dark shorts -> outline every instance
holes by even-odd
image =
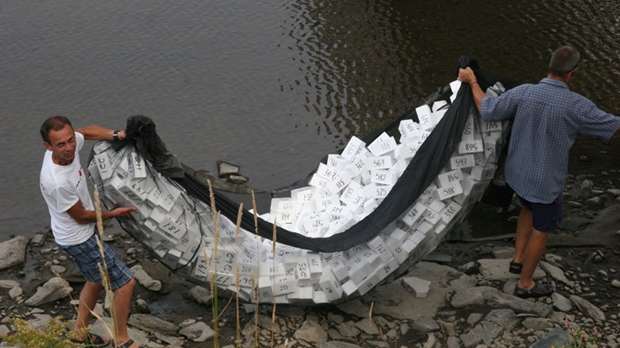
[[[540,203],[535,203],[528,201],[517,195],[522,205],[523,206],[532,212],[533,228],[541,232],[550,232],[561,225],[563,216],[563,211],[562,207],[563,201],[563,196],[561,193],[554,201],[548,204]]]
[[[103,284],[98,264],[104,267],[97,239],[94,233],[88,240],[80,244],[71,246],[67,246],[57,245],[71,256],[72,256],[78,268],[87,281]],[[107,266],[108,274],[112,290],[116,290],[129,282],[133,277],[132,272],[128,269],[126,265],[119,260],[112,249],[105,243],[103,243],[105,258],[105,262]]]

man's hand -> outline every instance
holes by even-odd
[[[477,80],[475,75],[473,71],[470,67],[466,67],[465,69],[461,68],[459,71],[458,80],[469,84],[477,83]]]
[[[131,218],[131,216],[129,213],[130,211],[134,211],[137,209],[134,207],[120,207],[114,209],[110,211],[111,217],[118,218]]]
[[[462,82],[470,85],[471,87],[475,103],[479,112],[481,108],[481,101],[485,98],[485,94],[482,90],[473,71],[470,67],[469,67],[459,69],[459,74],[457,79]]]

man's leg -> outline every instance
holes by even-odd
[[[127,323],[133,290],[136,282],[134,277],[129,282],[114,291],[114,304],[116,320],[117,340],[119,345],[128,341],[130,338],[127,331]],[[137,347],[137,345],[132,345],[132,347]]]
[[[91,310],[93,310],[99,297],[102,286],[101,284],[95,282],[87,281],[84,286],[80,294],[78,309],[78,313],[75,328],[75,330],[83,329],[88,327],[91,316]],[[78,339],[84,339],[87,335],[83,335]]]
[[[527,290],[531,290],[535,285],[533,278],[534,273],[546,248],[548,233],[541,232],[533,228],[529,240],[527,243],[523,257],[523,268],[517,286],[519,288]]]
[[[515,241],[515,253],[513,259],[514,262],[519,263],[523,263],[524,255],[525,250],[530,238],[533,228],[533,224],[532,211],[531,211],[525,207],[522,207],[520,213],[517,224],[516,236]]]

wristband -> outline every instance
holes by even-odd
[[[119,141],[118,134],[120,132],[119,130],[115,130],[113,133],[113,140],[115,141]]]

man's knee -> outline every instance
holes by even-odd
[[[126,287],[128,289],[132,291],[136,284],[136,279],[132,277],[129,282],[125,284],[122,288]]]
[[[113,291],[116,292],[122,292],[124,293],[128,292],[132,292],[134,287],[135,287],[136,282],[135,278],[132,277],[129,281],[115,290]]]

